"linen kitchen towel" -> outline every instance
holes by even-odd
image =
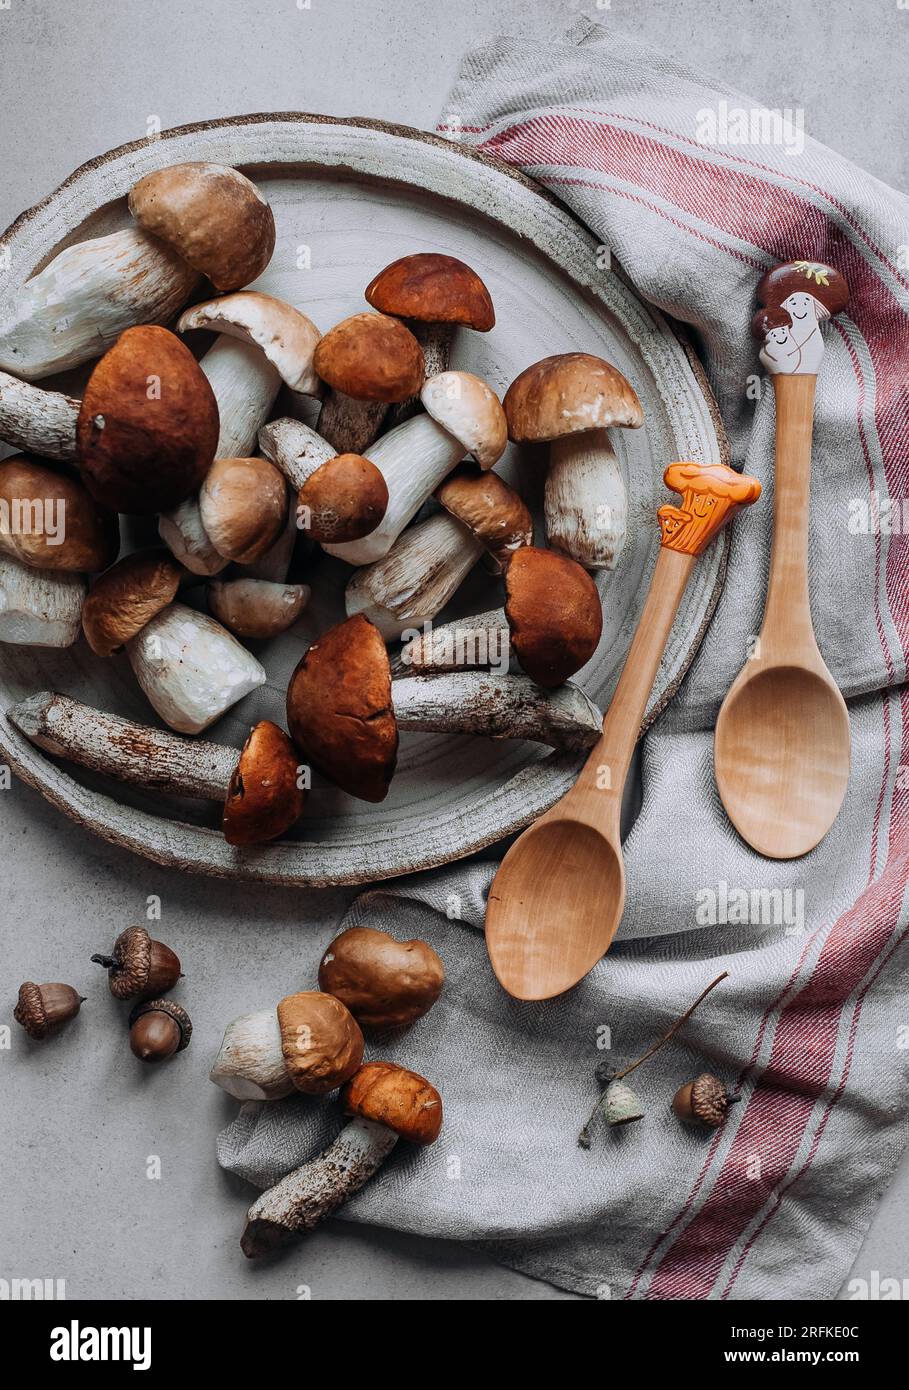
[[[629,896],[617,943],[578,988],[551,1003],[518,1003],[504,996],[489,970],[480,929],[494,864],[468,864],[360,897],[345,920],[429,940],[445,961],[448,983],[439,1004],[407,1034],[370,1049],[428,1075],[443,1095],[446,1122],[437,1145],[419,1152],[400,1145],[379,1176],[340,1212],[344,1218],[473,1242],[523,1272],[598,1298],[806,1299],[835,1297],[906,1141],[909,1100],[909,904],[909,696],[904,686],[909,645],[909,561],[900,522],[909,519],[909,201],[807,138],[798,112],[778,121],[737,93],[702,80],[671,58],[586,23],[546,48],[501,37],[468,54],[439,129],[520,167],[562,198],[614,254],[642,296],[693,330],[730,436],[733,462],[763,481],[764,498],[734,523],[726,587],[700,652],[673,703],[643,740],[643,806],[625,844]],[[766,862],[734,834],[713,782],[711,725],[760,625],[771,538],[774,407],[749,332],[756,282],[773,262],[794,257],[830,262],[845,273],[853,293],[847,313],[830,324],[816,404],[810,545],[811,597],[819,647],[849,702],[854,763],[845,804],[827,839],[801,861]],[[246,1107],[219,1138],[218,1161],[262,1187],[314,1154],[341,1124],[335,1101],[294,1100]],[[731,972],[673,1042],[633,1078],[647,1117],[613,1132],[600,1125],[588,1152],[575,1139],[597,1095],[592,1069],[605,1054],[618,1065],[639,1055],[723,968]],[[685,1128],[668,1109],[676,1087],[708,1068],[742,1096],[718,1131]],[[313,977],[328,938],[302,939],[301,978]],[[732,143],[743,122],[766,136],[758,143]]]

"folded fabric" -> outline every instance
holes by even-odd
[[[812,1299],[836,1295],[906,1140],[909,1070],[901,1035],[909,976],[907,880],[909,876],[909,700],[904,689],[909,623],[906,546],[892,519],[909,487],[909,278],[901,263],[909,201],[792,129],[780,144],[724,145],[717,133],[730,110],[755,110],[749,100],[697,77],[673,59],[586,23],[547,48],[502,37],[467,55],[439,129],[517,165],[560,196],[613,252],[641,295],[694,330],[730,436],[733,462],[762,480],[765,498],[734,525],[726,586],[704,643],[677,697],[643,741],[643,805],[625,844],[629,896],[617,943],[577,989],[549,1004],[520,1004],[505,997],[490,972],[480,931],[493,863],[461,866],[358,898],[346,920],[429,940],[445,961],[448,983],[439,1004],[407,1034],[371,1050],[426,1073],[443,1095],[446,1123],[435,1147],[396,1151],[377,1178],[341,1211],[345,1218],[473,1242],[519,1270],[595,1297]],[[832,263],[845,273],[853,293],[848,311],[829,327],[816,407],[810,543],[811,598],[819,646],[849,702],[854,762],[846,802],[828,837],[801,861],[770,862],[753,853],[732,830],[717,796],[712,769],[712,722],[761,622],[771,539],[774,405],[748,331],[757,279],[775,261],[798,256]],[[311,1156],[341,1124],[336,1103],[301,1099],[246,1107],[218,1139],[219,1162],[261,1188]],[[670,1046],[634,1075],[646,1119],[616,1131],[598,1127],[589,1151],[575,1140],[598,1091],[592,1074],[606,1044],[616,1066],[645,1050],[723,968],[731,972]],[[675,1087],[708,1068],[743,1097],[716,1132],[686,1128],[668,1109]],[[307,945],[314,974],[328,936]]]

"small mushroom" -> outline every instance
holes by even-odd
[[[342,1000],[363,1029],[380,1031],[406,1028],[429,1011],[440,996],[444,982],[444,968],[438,954],[423,940],[399,941],[388,933],[374,928],[357,926],[345,930],[332,941],[323,955],[319,968],[319,985],[322,990]]]
[[[388,502],[388,489],[383,475],[373,462],[357,454],[335,455],[333,449],[318,433],[299,421],[286,418],[266,424],[259,432],[259,448],[279,468],[297,493],[296,524],[313,540],[327,544],[358,540],[371,533],[384,517]]]
[[[99,576],[91,587],[82,609],[82,626],[88,644],[97,655],[107,657],[122,649],[128,641],[142,631],[153,618],[173,601],[180,585],[181,571],[174,559],[163,549],[136,552],[126,557]]]
[[[287,490],[283,476],[268,460],[260,458],[221,458],[214,461],[206,476],[199,495],[199,508],[202,527],[216,552],[227,559],[247,564],[258,559],[274,545],[285,526],[288,505]]]
[[[325,398],[319,418],[318,430],[337,454],[350,453],[362,454],[377,436],[390,404],[404,400],[418,393],[425,377],[423,353],[416,339],[399,320],[382,314],[360,313],[345,319],[326,333],[316,347],[314,362],[317,374],[331,389]]]
[[[307,604],[311,591],[306,585],[276,583],[252,578],[239,578],[210,583],[207,588],[208,603],[213,616],[238,637],[249,639],[267,639],[282,633],[295,623]]]
[[[248,1210],[241,1246],[247,1257],[254,1258],[269,1253],[295,1235],[314,1228],[373,1177],[400,1137],[423,1147],[436,1141],[442,1126],[442,1103],[438,1091],[423,1077],[388,1061],[376,1061],[363,1065],[341,1093],[344,1114],[353,1117],[329,1147],[315,1159],[292,1172],[258,1198]]]
[[[70,460],[76,457],[76,423],[80,404],[78,400],[61,393],[39,388],[0,371],[0,440],[19,449],[53,460]]]
[[[493,390],[471,373],[450,371],[426,381],[420,395],[426,411],[385,434],[369,449],[369,457],[384,476],[388,490],[388,506],[381,524],[360,541],[324,547],[329,553],[354,565],[365,565],[382,558],[433,491],[462,459],[470,453],[482,470],[489,470],[501,456],[508,440],[504,411]]]
[[[81,614],[86,591],[85,581],[81,575],[66,572],[37,570],[8,557],[0,556],[0,643],[67,649],[75,643],[81,631]]]
[[[205,353],[199,364],[212,388],[219,408],[220,430],[216,453],[217,458],[245,457],[252,451],[258,430],[267,419],[282,382],[298,395],[319,396],[322,387],[313,367],[313,355],[321,333],[306,316],[287,303],[258,292],[245,291],[202,302],[185,311],[177,323],[179,333],[198,328],[219,333],[218,341]]]
[[[134,674],[156,712],[172,728],[184,733],[199,733],[223,715],[229,708],[265,682],[266,674],[260,663],[217,622],[179,603],[173,603],[156,615],[140,633],[129,640],[126,648]]]
[[[344,1084],[359,1068],[364,1050],[363,1033],[345,1005],[331,994],[306,990],[282,999],[275,1010],[265,1010],[241,1017],[228,1026],[209,1079],[239,1100],[273,1100],[297,1092],[322,1096]]]
[[[645,421],[638,397],[624,375],[604,360],[586,353],[566,353],[544,358],[521,373],[509,388],[504,400],[510,438],[516,442],[551,442],[544,504],[548,542],[589,569],[614,570],[625,539],[627,496],[619,465],[608,435],[609,427],[639,428]]]
[[[218,437],[218,407],[210,386],[188,348],[169,330],[153,326],[128,329],[94,368],[83,397],[77,425],[78,454],[84,483],[98,503],[115,511],[144,515],[170,510],[199,490],[213,460]]]
[[[179,563],[195,575],[211,576],[221,572],[231,561],[218,553],[206,531],[202,522],[199,497],[196,495],[185,500],[168,513],[163,513],[158,519],[158,529],[160,537]]]
[[[242,750],[228,788],[222,823],[223,833],[228,843],[235,846],[260,844],[279,838],[302,814],[306,793],[305,786],[301,787],[298,754],[284,731],[269,721],[261,721],[251,732]]]
[[[475,464],[460,465],[434,493],[444,510],[404,531],[384,557],[357,571],[347,585],[345,600],[348,615],[362,611],[379,629],[387,641],[400,636],[405,629],[423,627],[445,606],[479,558],[486,552],[501,570],[518,547],[533,543],[533,519],[518,493],[493,471],[484,472]]]
[[[116,514],[102,508],[76,478],[39,460],[21,454],[0,461],[0,551],[28,566],[48,571],[89,572],[103,569],[117,558],[120,543],[119,524]]]

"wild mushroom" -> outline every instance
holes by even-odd
[[[203,302],[185,311],[176,325],[180,334],[197,328],[219,333],[218,341],[203,355],[199,364],[212,389],[219,408],[220,430],[216,453],[217,458],[247,457],[252,451],[259,428],[267,419],[282,383],[299,395],[318,396],[322,389],[313,367],[313,354],[321,334],[307,317],[288,304],[260,292],[246,291]]]
[[[270,721],[261,721],[251,732],[242,750],[228,787],[222,821],[223,834],[228,843],[235,846],[249,846],[277,839],[298,820],[304,808],[306,789],[300,778],[301,771],[296,751],[284,731]]]
[[[506,599],[505,608],[447,624],[409,639],[399,658],[401,668],[413,672],[438,672],[500,664],[509,645],[529,678],[544,687],[559,686],[592,658],[602,634],[602,608],[597,588],[589,574],[574,561],[558,552],[527,546],[516,551],[505,573]]]
[[[316,347],[314,362],[317,374],[331,389],[325,398],[319,418],[318,430],[336,452],[361,454],[376,437],[390,404],[407,399],[419,391],[425,376],[423,353],[416,339],[399,320],[381,314],[361,313],[344,320],[326,333]]]
[[[287,417],[265,425],[258,433],[259,448],[282,472],[297,493],[297,526],[313,540],[327,544],[358,540],[371,533],[384,517],[388,501],[388,491],[385,478],[373,462],[356,454],[335,455],[333,449],[318,433],[302,423]]]
[[[547,357],[524,370],[509,387],[504,400],[510,438],[517,443],[551,441],[544,505],[548,542],[587,568],[614,570],[625,539],[627,494],[619,465],[607,432],[610,427],[638,428],[645,422],[639,400],[626,378],[606,361],[586,353],[568,353]]]
[[[481,332],[489,332],[495,326],[495,313],[489,292],[480,277],[461,260],[439,253],[416,253],[396,260],[376,275],[364,293],[367,300],[376,311],[403,319],[423,349],[427,378],[448,370],[451,342],[458,326]],[[399,423],[418,403],[412,399],[393,408],[394,423]]]
[[[0,461],[0,550],[27,566],[50,571],[91,572],[103,569],[114,561],[121,545],[117,515],[102,508],[76,478],[41,461],[22,454]]]
[[[192,573],[201,576],[212,576],[224,570],[231,561],[218,553],[203,526],[198,495],[186,499],[169,512],[160,514],[158,521],[159,536],[180,564]]]
[[[265,682],[266,674],[260,663],[217,622],[179,603],[173,603],[161,611],[135,636],[128,641],[126,650],[136,678],[156,712],[171,727],[182,733],[199,733],[224,714],[229,708]]]
[[[422,1076],[390,1062],[378,1061],[363,1065],[340,1094],[344,1114],[354,1117],[317,1158],[291,1172],[249,1207],[240,1246],[247,1257],[254,1258],[269,1253],[295,1235],[311,1229],[337,1209],[372,1177],[401,1137],[423,1147],[436,1141],[442,1126],[442,1103],[438,1091]]]
[[[441,484],[434,494],[444,510],[404,531],[385,556],[355,573],[347,586],[345,600],[347,614],[363,612],[389,641],[408,628],[421,628],[443,608],[480,557],[486,552],[501,570],[518,547],[533,543],[533,519],[518,493],[493,471],[484,472],[476,465],[462,465]]]
[[[74,644],[81,632],[81,614],[87,585],[81,575],[58,571],[36,570],[8,557],[0,556],[0,643],[57,648],[66,648]]]
[[[162,327],[128,328],[95,367],[86,387],[77,423],[78,456],[85,485],[98,502],[114,511],[144,515],[170,510],[199,490],[214,457],[218,436],[218,409],[212,390],[191,353],[177,337]]]
[[[331,994],[306,990],[282,999],[275,1010],[263,1010],[237,1019],[227,1028],[209,1078],[238,1100],[274,1100],[297,1091],[320,1097],[341,1086],[359,1069],[365,1047],[362,1032],[345,1005]]]
[[[207,588],[208,605],[214,617],[238,637],[250,639],[267,639],[282,633],[295,623],[307,604],[311,591],[306,585],[276,583],[252,578],[237,578],[232,580],[211,582]]]
[[[360,541],[323,547],[331,554],[356,566],[369,564],[387,554],[401,532],[444,478],[469,452],[483,471],[491,468],[503,453],[507,442],[507,429],[503,409],[493,390],[471,373],[450,371],[426,381],[420,395],[426,411],[383,435],[369,450],[369,457],[386,479],[389,501],[382,523]]]
[[[295,743],[311,763],[345,791],[364,800],[378,802],[385,798],[396,766],[399,726],[418,732],[466,732],[492,738],[530,738],[566,749],[591,745],[599,735],[601,720],[598,710],[576,686],[552,697],[521,677],[456,673],[442,680],[422,676],[392,683],[387,651],[379,631],[360,613],[326,632],[309,647],[291,677],[287,697],[288,728]]]
[[[141,632],[156,615],[173,602],[180,584],[182,570],[168,552],[159,549],[136,552],[126,557],[99,576],[91,587],[82,609],[82,627],[89,645],[96,655],[107,657],[122,649],[130,640]]]
[[[200,490],[199,503],[201,524],[216,552],[229,560],[250,563],[263,555],[277,540],[285,525],[288,505],[287,490],[283,476],[268,460],[260,458],[220,458],[213,463]]]
[[[76,424],[80,402],[64,394],[31,385],[0,371],[0,440],[19,449],[53,460],[72,460],[76,454]]]
[[[363,1029],[380,1031],[406,1028],[430,1010],[441,994],[444,982],[444,967],[438,955],[428,943],[419,939],[402,941],[381,930],[364,926],[354,926],[340,933],[326,949],[319,966],[319,985],[322,990],[342,1000]]]

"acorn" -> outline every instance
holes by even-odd
[[[700,1123],[710,1127],[718,1127],[723,1121],[729,1106],[738,1102],[739,1098],[730,1096],[722,1082],[714,1075],[706,1072],[679,1088],[672,1101],[672,1109],[679,1119],[687,1122]]]
[[[132,1052],[139,1059],[148,1063],[158,1063],[167,1059],[188,1046],[192,1035],[192,1023],[184,1007],[168,999],[159,998],[138,1002],[129,1015],[129,1041]]]
[[[60,983],[48,983],[40,985],[26,981],[20,986],[17,1005],[14,1010],[14,1018],[34,1040],[42,1040],[59,1031],[66,1023],[77,1015],[85,998],[69,985]]]
[[[181,976],[181,963],[176,954],[165,944],[152,938],[143,926],[130,926],[117,938],[111,955],[96,954],[91,957],[92,962],[105,966],[109,973],[109,988],[114,997],[121,1001],[149,999],[169,991]]]

